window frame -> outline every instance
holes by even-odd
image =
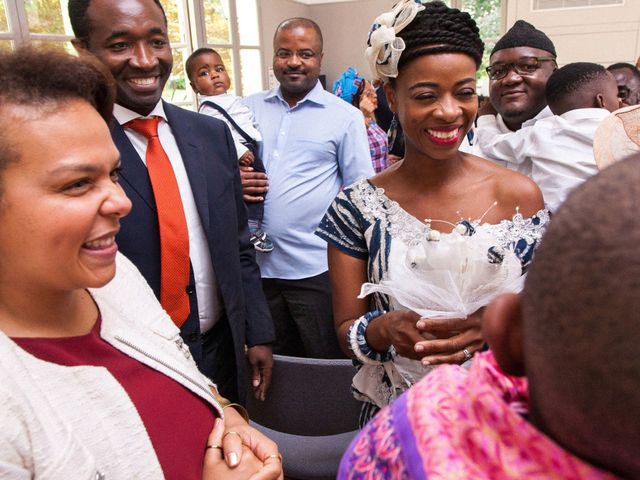
[[[243,95],[241,64],[241,50],[253,50],[257,51],[262,65],[263,53],[261,17],[262,18],[261,2],[256,0],[256,8],[258,35],[258,45],[245,45],[240,43],[237,13],[237,0],[229,0],[229,22],[231,43],[207,43],[204,10],[204,0],[174,0],[185,16],[180,20],[181,42],[171,41],[172,49],[180,50],[187,56],[197,49],[203,47],[227,49],[231,52],[233,67],[233,85],[236,95]],[[61,34],[33,33],[29,32],[28,18],[24,0],[0,0],[4,2],[9,32],[0,32],[0,40],[7,40],[12,42],[14,48],[37,41],[59,42],[65,48],[69,49],[72,35]],[[189,86],[186,72],[182,72],[185,78],[188,95],[188,100],[172,102],[177,105],[195,109],[197,105],[196,95]],[[260,82],[263,90],[267,82],[267,71],[261,64]]]
[[[214,49],[225,49],[230,50],[233,64],[233,85],[235,93],[243,97],[240,50],[257,50],[262,63],[263,54],[262,37],[262,27],[260,19],[262,18],[261,3],[259,0],[255,0],[258,23],[258,33],[259,45],[244,45],[240,43],[238,24],[236,0],[229,0],[229,22],[231,43],[208,43],[206,36],[206,31],[204,5],[204,0],[190,0],[193,9],[192,26],[192,43],[198,46],[191,51],[197,48],[206,47]],[[267,82],[267,72],[263,65],[261,65],[261,84],[263,90]]]
[[[618,3],[611,3],[593,4],[590,2],[594,0],[583,0],[587,3],[580,5],[574,5],[566,6],[565,0],[560,0],[563,5],[558,7],[539,7],[539,0],[531,0],[531,4],[530,9],[531,12],[544,12],[568,10],[591,8],[597,8],[620,7],[625,6],[627,0],[617,0]]]

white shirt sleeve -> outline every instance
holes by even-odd
[[[498,121],[497,117],[493,115],[484,115],[478,118],[478,125],[475,134],[472,153],[478,156],[493,160],[497,160],[517,165],[523,163],[531,154],[532,147],[531,140],[532,129],[534,126],[522,128],[516,132],[506,129]]]

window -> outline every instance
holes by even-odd
[[[67,16],[62,14],[61,3],[66,8],[66,0],[0,0],[0,48],[13,48],[17,45],[30,42],[36,45],[64,45],[72,36],[66,33],[70,31]],[[72,51],[71,45],[67,43],[66,47],[68,51]]]
[[[259,29],[259,14],[257,0],[160,0],[166,12],[174,61],[173,71],[163,93],[165,100],[194,109],[196,100],[184,70],[184,64],[189,54],[196,49],[205,46],[218,50],[228,69],[232,80],[231,91],[240,95],[245,95],[262,90],[264,85]],[[30,43],[36,45],[58,45],[70,52],[74,51],[69,41],[73,36],[67,12],[68,0],[0,0],[0,49],[11,49],[21,44]]]
[[[491,51],[500,37],[501,5],[501,0],[449,0],[450,6],[457,8],[463,11],[467,11],[476,22],[480,31],[480,35],[485,44],[483,60],[478,72],[480,77],[486,77],[485,67],[489,65],[489,57]],[[543,0],[533,0],[536,1],[545,1]]]
[[[173,60],[173,66],[172,73],[165,87],[163,94],[163,98],[172,103],[183,106],[193,108],[195,105],[195,95],[190,86],[184,69],[184,65],[189,55],[193,50],[191,47],[191,38],[187,5],[185,0],[161,0],[167,18],[169,37],[172,48]]]
[[[532,0],[532,10],[560,9],[599,6],[623,5],[625,0]]]
[[[200,15],[196,15],[196,41],[199,46],[211,47],[219,53],[225,63],[231,79],[231,90],[240,95],[245,95],[262,90],[264,83],[260,45],[259,14],[257,0],[201,0],[198,5],[201,9]]]
[[[5,50],[13,48],[14,42],[8,20],[8,10],[5,4],[5,0],[0,0],[0,50]]]

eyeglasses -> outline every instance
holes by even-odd
[[[317,55],[313,50],[308,49],[300,50],[294,53],[291,50],[282,49],[275,51],[275,55],[278,59],[287,60],[291,58],[295,55],[302,60],[310,60]]]
[[[541,63],[550,61],[555,63],[556,61],[555,57],[520,57],[517,61],[509,63],[497,63],[486,68],[486,72],[491,80],[499,80],[505,77],[511,69],[520,76],[528,76],[532,75],[541,67]]]

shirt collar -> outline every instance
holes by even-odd
[[[539,120],[552,116],[553,116],[553,114],[548,106],[547,106],[542,110],[534,117],[530,119],[523,122],[522,127],[530,126],[534,124]]]
[[[160,100],[153,109],[146,117],[141,115],[140,114],[118,104],[114,104],[113,115],[120,125],[123,125],[132,120],[138,118],[147,118],[156,116],[161,117],[164,121],[168,123],[168,122],[163,106],[162,100]]]
[[[523,122],[521,128],[533,125],[537,121],[547,117],[553,116],[553,114],[548,106],[547,106],[542,110],[534,117]],[[502,131],[507,132],[511,131],[509,127],[505,124],[503,119],[501,115],[497,113],[496,120],[498,124]]]
[[[565,113],[559,116],[567,120],[595,119],[601,120],[608,116],[610,113],[609,111],[603,108],[580,108],[565,112]]]
[[[326,100],[323,94],[324,90],[319,80],[317,80],[315,85],[307,94],[303,99],[298,102],[296,106],[308,101],[321,105],[326,105]],[[266,96],[265,99],[268,100],[274,99],[276,98],[288,105],[287,101],[282,97],[281,87],[272,89]]]

